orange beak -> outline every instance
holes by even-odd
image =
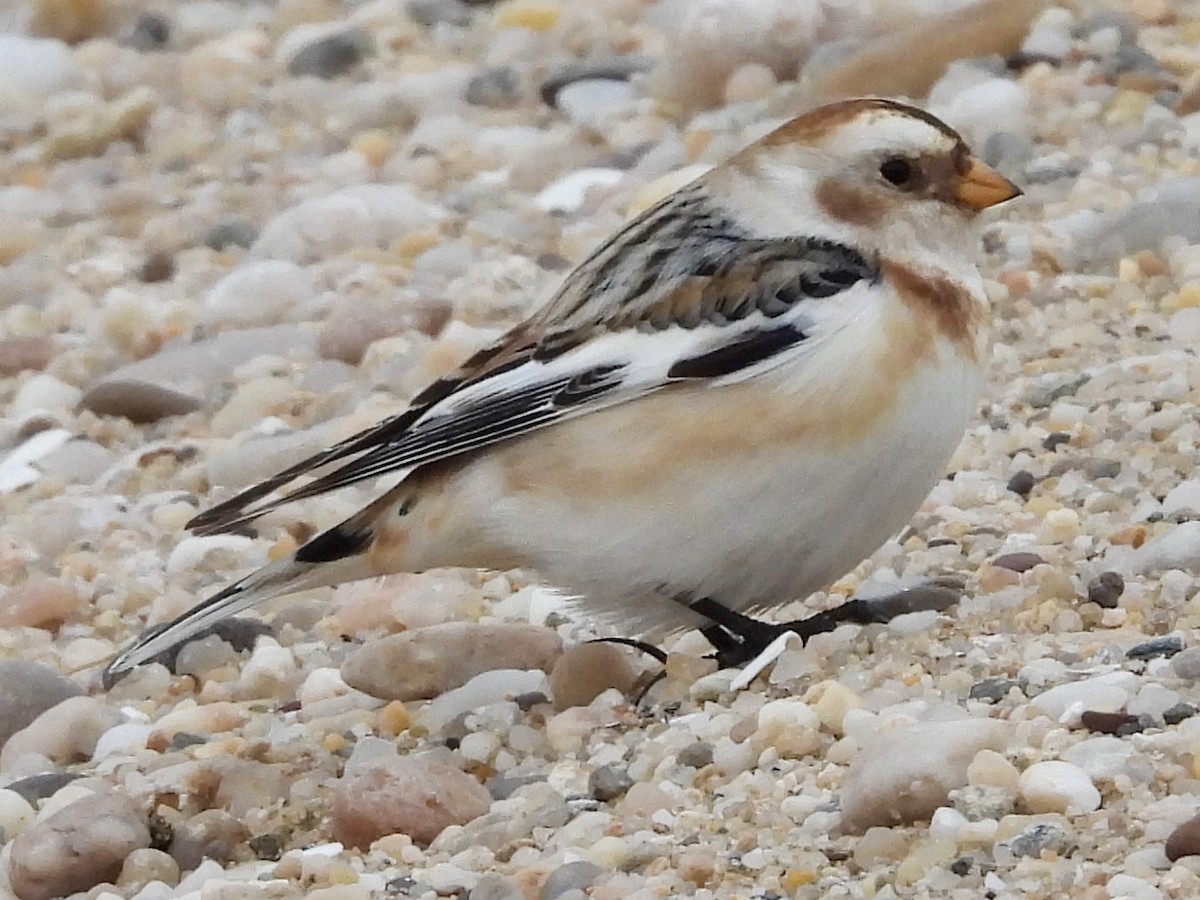
[[[968,168],[959,175],[953,189],[956,202],[974,211],[979,211],[1022,195],[1022,190],[989,166],[974,157],[970,157]]]

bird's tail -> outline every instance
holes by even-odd
[[[353,555],[340,559],[312,562],[303,561],[294,554],[286,558],[269,564],[248,575],[169,622],[147,630],[121,651],[105,668],[103,678],[105,686],[110,686],[132,669],[185,642],[210,626],[259,603],[283,595],[370,576],[360,555]]]

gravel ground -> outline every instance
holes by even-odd
[[[1197,476],[1200,286],[1200,3],[899,0],[505,0],[495,3],[454,0],[189,0],[149,6],[130,0],[19,0],[0,8],[0,874],[0,897],[39,898],[469,897],[475,900],[710,898],[1180,898],[1200,896],[1200,485]],[[664,679],[633,701],[658,664],[630,650],[581,643],[596,632],[529,573],[434,572],[307,593],[226,628],[103,692],[97,670],[125,640],[357,509],[369,489],[314,499],[264,521],[256,536],[187,537],[180,528],[198,508],[400,408],[408,396],[538,304],[579,258],[632,214],[789,114],[828,94],[906,91],[962,129],[982,155],[1028,189],[989,222],[981,255],[996,309],[992,388],[951,469],[906,530],[828,590],[830,603],[939,579],[962,586],[958,604],[868,627],[846,626],[785,653],[744,690],[708,660],[696,633],[672,641]]]

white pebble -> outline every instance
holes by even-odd
[[[36,815],[35,810],[21,795],[13,791],[5,789],[0,789],[0,830],[5,836],[5,840],[10,840],[25,831],[34,820]]]
[[[6,414],[9,418],[20,420],[37,413],[50,413],[67,414],[76,406],[82,396],[82,392],[79,388],[65,383],[51,375],[43,374],[34,375],[22,384],[7,407]]]
[[[1033,764],[1022,773],[1020,780],[1020,792],[1028,809],[1034,814],[1052,812],[1072,814],[1088,813],[1099,808],[1102,796],[1085,771],[1070,763],[1058,759]]]
[[[594,167],[577,170],[559,178],[542,189],[533,200],[534,205],[545,212],[572,213],[582,208],[586,200],[588,192],[594,188],[608,187],[619,183],[624,177],[624,172],[615,169]]]
[[[1132,672],[1113,672],[1053,687],[1034,698],[1033,704],[1055,720],[1068,724],[1086,709],[1104,712],[1116,712],[1123,709],[1133,691],[1138,687],[1139,678]]]
[[[168,573],[175,574],[191,570],[198,566],[208,553],[218,550],[228,550],[235,553],[244,552],[253,542],[251,538],[241,535],[224,534],[220,535],[198,536],[187,537],[177,543],[168,557],[166,568]]]
[[[1120,873],[1113,876],[1108,882],[1106,888],[1109,900],[1163,900],[1164,896],[1160,890],[1145,880],[1128,874]]]
[[[274,259],[249,262],[232,271],[213,286],[203,303],[203,322],[212,324],[239,325],[272,324],[287,318],[289,311],[310,301],[317,293],[316,280],[307,270],[291,262]]]
[[[114,754],[131,755],[146,747],[147,740],[156,727],[145,723],[123,723],[106,730],[98,740],[92,754],[93,762]]]

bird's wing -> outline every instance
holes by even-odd
[[[777,364],[811,336],[819,324],[818,301],[838,302],[840,294],[880,278],[877,267],[849,247],[817,239],[762,240],[739,235],[729,226],[717,232],[691,219],[693,230],[673,237],[662,233],[678,216],[657,224],[644,216],[573,273],[545,310],[473,356],[457,371],[427,387],[406,410],[263,481],[195,517],[188,526],[201,535],[227,531],[285,504],[369,479],[456,457],[546,426],[640,397],[674,383],[693,380],[736,381]],[[265,498],[302,475],[342,460],[344,464],[278,497]],[[627,252],[610,253],[618,242]]]

